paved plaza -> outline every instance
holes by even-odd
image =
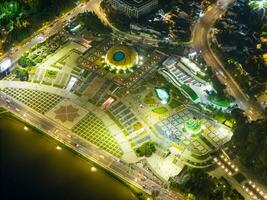
[[[57,104],[62,100],[62,97],[52,94],[46,92],[42,92],[34,90],[25,89],[7,88],[1,90],[3,91],[3,92],[19,101],[33,109],[42,114],[44,114],[54,107]]]
[[[101,120],[94,114],[90,112],[90,113],[85,116],[81,121],[72,128],[72,131],[85,139],[103,149],[117,157],[121,157],[123,153],[120,147],[117,142],[111,134],[110,132]]]
[[[79,106],[68,100],[64,99],[46,114],[48,117],[61,124],[65,127],[69,129],[70,129],[82,119],[88,112],[84,109]]]
[[[205,154],[220,146],[224,144],[230,140],[232,136],[232,132],[226,127],[216,123],[216,122],[205,119],[197,112],[189,108],[186,108],[182,110],[159,122],[154,125],[159,134],[178,144],[179,144],[188,148],[193,152],[200,154]],[[201,133],[196,137],[191,133],[185,130],[185,125],[187,121],[193,119],[200,119],[201,127],[200,126]]]

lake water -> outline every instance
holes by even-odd
[[[18,121],[6,119],[0,119],[0,146],[1,188],[0,199],[7,200],[19,199],[26,200],[137,200],[129,189],[115,179],[98,168],[96,172],[92,172],[91,168],[93,165],[83,160],[66,149],[56,150],[56,145],[43,136],[30,129],[27,131],[23,130],[24,125]]]

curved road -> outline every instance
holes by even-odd
[[[102,0],[91,0],[86,3],[82,3],[63,15],[57,18],[46,24],[38,30],[30,37],[26,39],[7,52],[1,56],[0,57],[0,61],[5,58],[8,57],[12,59],[13,63],[20,57],[22,53],[26,52],[28,49],[36,44],[41,42],[45,40],[49,37],[61,30],[62,30],[65,25],[71,20],[77,16],[80,13],[91,10],[99,5]]]
[[[74,18],[80,13],[87,11],[91,11],[95,13],[102,21],[102,22],[111,27],[114,32],[123,36],[130,40],[133,40],[143,42],[147,42],[157,44],[159,40],[151,38],[143,37],[130,34],[122,31],[113,26],[108,20],[105,14],[102,10],[100,6],[101,0],[91,0],[86,3],[82,3],[63,15],[55,19],[49,23],[45,25],[38,30],[30,37],[18,44],[7,52],[0,56],[0,61],[3,59],[8,57],[12,59],[12,63],[15,63],[23,53],[36,44],[42,42],[48,38],[62,29],[68,22]]]
[[[227,71],[222,63],[212,50],[210,44],[211,38],[210,31],[213,26],[218,19],[225,13],[229,5],[235,2],[235,0],[219,0],[217,4],[210,7],[210,8],[196,23],[193,30],[192,39],[193,45],[195,49],[201,53],[207,65],[211,67],[213,72],[215,73],[220,81],[227,86],[228,91],[234,98],[235,96],[236,101],[239,105],[239,107],[246,111],[245,113],[250,121],[265,118],[264,110],[257,102],[249,98],[242,90],[228,71]]]

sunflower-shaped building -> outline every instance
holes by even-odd
[[[105,59],[105,63],[111,70],[115,70],[117,73],[120,72],[132,71],[132,68],[138,65],[139,60],[138,55],[136,51],[133,47],[124,45],[117,45],[112,47],[108,50],[104,59]]]

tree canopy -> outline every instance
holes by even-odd
[[[236,118],[236,122],[234,130],[234,134],[231,141],[231,149],[235,152],[242,164],[244,164],[247,168],[251,172],[256,176],[258,176],[258,179],[262,181],[267,186],[267,120],[262,120],[256,121],[249,123],[243,115],[240,110],[234,110],[232,114]]]
[[[184,174],[182,175],[181,180],[179,184],[175,183],[174,179],[171,180],[171,184],[173,187],[177,187],[184,193],[187,200],[214,200],[212,199],[221,200],[227,199],[236,200],[242,200],[244,199],[237,191],[233,189],[227,181],[223,178],[216,178],[211,176],[207,173],[204,171],[200,169],[187,168]]]

